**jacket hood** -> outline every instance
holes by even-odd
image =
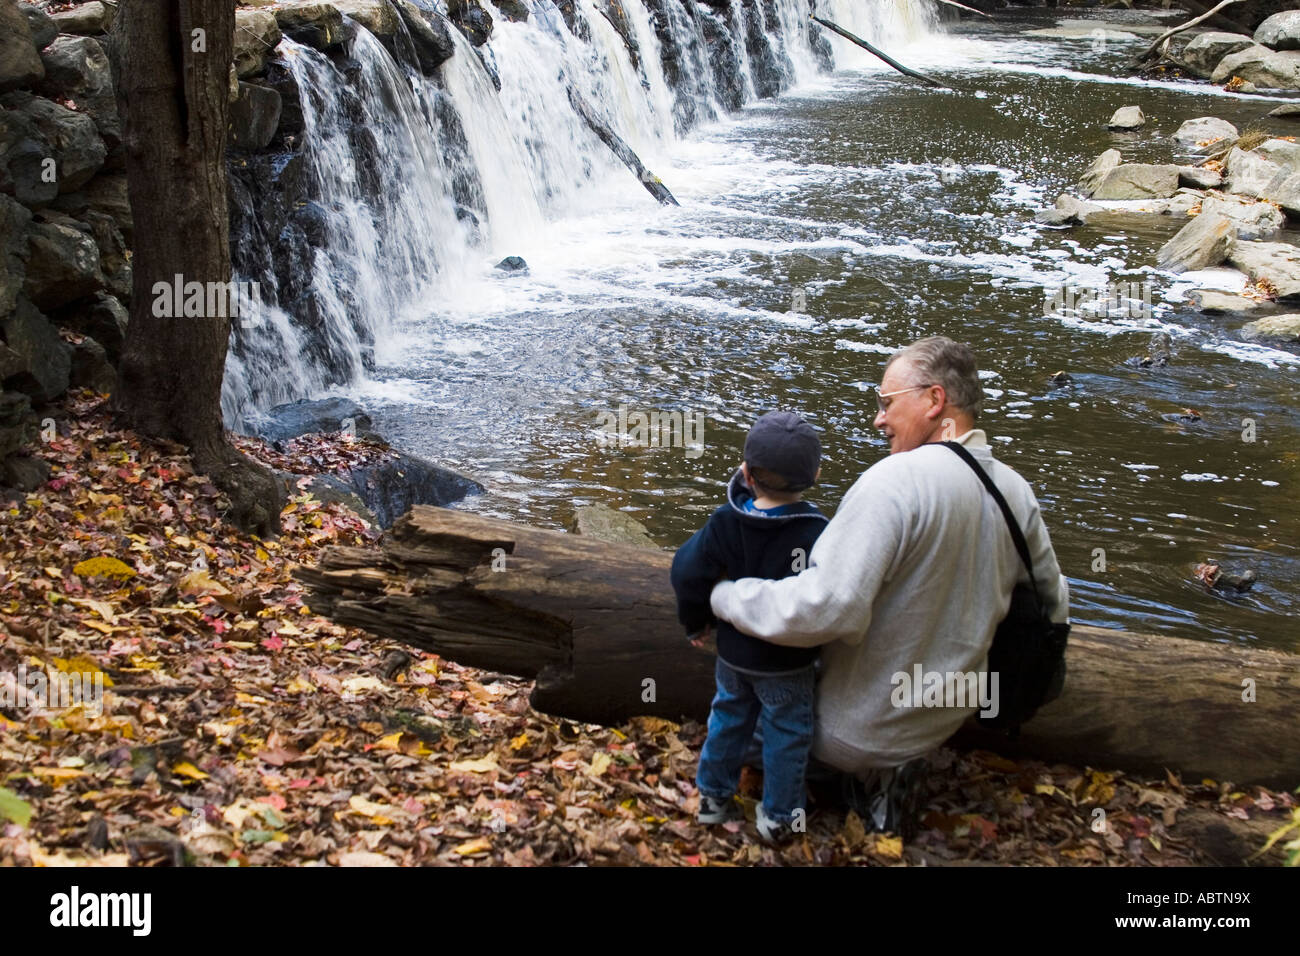
[[[745,503],[754,499],[754,495],[744,480],[742,471],[738,467],[728,485],[728,503],[732,509],[743,521],[757,526],[771,527],[798,519],[813,519],[824,522],[829,520],[812,504],[802,500],[793,504],[793,512],[782,515],[762,515],[745,510]]]

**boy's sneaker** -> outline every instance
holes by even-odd
[[[756,809],[756,826],[760,839],[765,843],[772,846],[780,846],[790,842],[796,835],[791,823],[778,821],[767,816],[760,801]]]
[[[744,814],[732,796],[724,799],[716,798],[701,793],[697,818],[697,822],[702,825],[708,825],[719,824],[744,819]]]

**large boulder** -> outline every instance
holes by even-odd
[[[421,70],[427,75],[434,76],[442,64],[454,54],[455,48],[450,32],[451,26],[445,18],[433,11],[428,11],[415,6],[410,0],[396,0],[397,7],[411,37]]]
[[[324,51],[339,46],[349,37],[344,25],[342,14],[332,3],[309,3],[280,4],[272,9],[281,32],[295,41]]]
[[[1275,14],[1267,18],[1255,31],[1254,42],[1277,50],[1300,50],[1300,10],[1292,9]]]
[[[98,35],[107,33],[112,24],[116,4],[110,5],[94,0],[94,2],[82,3],[70,9],[52,14],[60,33],[84,35]]]
[[[493,18],[477,0],[448,0],[447,5],[448,16],[452,23],[476,46],[482,46],[490,38],[493,28]]]
[[[1196,74],[1207,79],[1212,75],[1216,67],[1225,57],[1256,45],[1250,36],[1242,34],[1219,32],[1207,32],[1195,36],[1183,49],[1179,58]]]
[[[1248,313],[1260,308],[1259,300],[1241,295],[1210,289],[1194,290],[1188,294],[1188,300],[1193,307],[1204,313],[1218,314]]]
[[[521,0],[495,0],[495,6],[510,22],[525,22],[529,19],[530,13],[528,6]]]
[[[246,150],[261,150],[268,146],[277,132],[282,110],[282,97],[276,90],[240,81],[238,97],[230,104],[230,145]]]
[[[1247,323],[1241,330],[1243,337],[1249,340],[1275,340],[1287,342],[1300,342],[1300,314],[1285,314],[1272,316]]]
[[[1120,164],[1105,174],[1092,192],[1090,198],[1097,200],[1135,200],[1172,197],[1179,190],[1179,167],[1171,164],[1164,165],[1142,164]]]
[[[1147,123],[1141,107],[1134,105],[1118,108],[1107,123],[1108,129],[1121,131],[1138,129]]]
[[[1247,275],[1253,281],[1266,280],[1275,288],[1279,301],[1294,301],[1300,299],[1300,248],[1288,243],[1255,241],[1238,241],[1233,243],[1228,255],[1229,263]]]
[[[88,388],[99,393],[110,393],[116,388],[116,372],[103,347],[91,337],[85,336],[79,342],[72,346],[71,365],[69,380],[71,387]]]
[[[27,229],[33,215],[26,207],[6,196],[0,194],[0,315],[6,314],[14,309],[24,282],[27,251]]]
[[[610,543],[652,548],[658,547],[643,524],[631,516],[601,503],[575,507],[573,516],[568,527],[570,532]]]
[[[28,233],[28,253],[23,293],[40,309],[52,309],[93,294],[105,288],[105,280],[101,270],[99,247],[90,227],[69,218],[55,214],[42,214],[44,221],[32,223]]]
[[[1094,203],[1083,201],[1067,193],[1063,193],[1056,200],[1053,208],[1041,211],[1035,216],[1036,221],[1044,225],[1055,226],[1082,224],[1092,215],[1103,212],[1105,207]]]
[[[1213,194],[1203,199],[1201,217],[1207,214],[1223,216],[1234,223],[1237,238],[1245,240],[1266,239],[1276,236],[1284,226],[1285,220],[1282,210],[1270,202],[1254,201],[1231,195]]]
[[[1235,230],[1233,222],[1224,216],[1203,212],[1195,217],[1166,243],[1158,252],[1157,259],[1160,268],[1177,273],[1200,270],[1218,265],[1225,259],[1234,240]]]
[[[1090,166],[1085,172],[1079,183],[1079,188],[1084,196],[1089,196],[1111,171],[1119,166],[1122,162],[1121,152],[1115,149],[1109,149],[1102,153]]]
[[[104,350],[109,361],[115,365],[119,361],[125,342],[126,331],[129,317],[126,308],[115,296],[99,291],[92,300],[82,300],[51,312],[50,318],[58,325],[92,337]]]
[[[39,421],[32,411],[29,397],[25,394],[15,391],[2,391],[0,395],[0,459],[4,459],[35,441],[39,434]],[[0,371],[9,368],[0,357]],[[0,356],[4,355],[5,347],[0,344]]]
[[[1200,152],[1205,152],[1224,148],[1236,142],[1239,137],[1239,132],[1233,124],[1217,117],[1209,116],[1190,119],[1184,122],[1172,136],[1177,143]]]
[[[282,442],[311,433],[331,433],[343,431],[346,423],[350,423],[357,437],[383,439],[371,430],[373,423],[371,417],[354,400],[338,397],[315,400],[304,399],[272,407],[252,423],[256,434],[267,442]]]
[[[46,205],[57,197],[59,190],[57,163],[53,149],[31,117],[15,110],[0,108],[0,193],[12,196],[21,203],[34,208]],[[47,160],[56,163],[52,167]]]
[[[132,290],[132,268],[130,262],[130,254],[125,241],[114,220],[108,215],[88,209],[77,219],[70,219],[68,223],[76,227],[86,227],[94,238],[100,253],[100,271],[104,278],[104,289],[121,299],[129,300]]]
[[[382,461],[348,470],[344,477],[376,517],[381,527],[387,528],[416,504],[427,504],[445,507],[463,499],[468,495],[483,493],[483,486],[471,478],[416,456],[390,449],[391,456]]]
[[[1211,76],[1212,83],[1224,83],[1236,77],[1254,84],[1257,88],[1270,89],[1300,89],[1300,51],[1274,51],[1258,44],[1225,57],[1215,69]]]
[[[236,25],[234,37],[234,63],[238,78],[259,74],[265,70],[267,59],[275,54],[275,49],[282,37],[281,30],[274,14],[265,10],[253,8],[241,8],[236,10]]]
[[[59,31],[56,22],[43,10],[29,2],[18,2],[18,8],[26,18],[33,43],[38,50],[43,49],[56,38]]]
[[[75,191],[87,183],[104,164],[108,152],[90,115],[70,110],[51,101],[24,91],[14,91],[0,96],[0,104],[29,118],[52,149],[57,160],[57,188],[59,193]]]
[[[1278,205],[1287,216],[1294,219],[1300,219],[1300,172],[1285,170],[1260,191],[1259,198]]]
[[[44,69],[26,17],[13,0],[0,0],[0,93],[34,84],[44,75]]]
[[[334,6],[343,14],[350,17],[378,38],[384,40],[390,39],[400,31],[401,19],[396,7],[388,0],[331,0]]]
[[[1241,195],[1258,196],[1285,170],[1281,164],[1270,159],[1257,150],[1244,151],[1234,147],[1226,158],[1226,179],[1228,192]]]
[[[108,58],[98,41],[90,37],[62,36],[51,43],[42,54],[46,77],[37,87],[38,91],[48,98],[71,100],[76,103],[79,112],[84,112],[92,118],[99,133],[111,148],[121,142],[122,130],[115,96],[112,72]]]
[[[22,363],[22,370],[7,377],[5,385],[29,395],[35,402],[47,402],[62,394],[68,388],[71,365],[71,349],[45,317],[26,298],[19,298],[16,309],[0,321],[0,331],[9,350],[18,355]]]
[[[1181,166],[1179,170],[1179,182],[1181,186],[1198,190],[1211,189],[1218,189],[1223,186],[1224,180],[1222,173],[1214,169],[1194,166]]]

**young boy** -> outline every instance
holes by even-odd
[[[680,620],[697,648],[715,624],[717,636],[716,690],[696,778],[700,796],[699,823],[712,824],[742,818],[734,799],[743,759],[757,723],[762,735],[764,792],[756,817],[760,837],[771,844],[793,836],[792,823],[803,815],[805,771],[812,740],[815,648],[782,647],[745,634],[712,616],[709,594],[717,580],[750,577],[781,578],[801,571],[827,520],[814,505],[800,500],[802,491],[814,485],[819,474],[820,443],[814,428],[795,413],[777,411],[760,416],[747,435],[741,466],[728,485],[728,500],[675,555],[671,574]]]

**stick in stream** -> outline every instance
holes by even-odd
[[[986,17],[992,19],[991,15],[983,11],[952,0],[938,0],[938,2],[950,6]]]
[[[657,176],[647,169],[633,150],[599,117],[576,89],[569,85],[568,98],[573,108],[589,127],[634,174],[651,195],[663,205],[680,205],[673,195]]]
[[[1154,41],[1135,61],[1140,64],[1150,59],[1160,46],[1173,36],[1194,26],[1212,17],[1225,7],[1235,3],[1241,2],[1241,0],[1224,0],[1208,11],[1196,17],[1168,30]]]
[[[814,15],[810,15],[810,19],[827,28],[865,49],[885,62],[899,72],[939,88],[951,88],[945,84],[902,65],[864,40],[838,26],[834,23]]]

